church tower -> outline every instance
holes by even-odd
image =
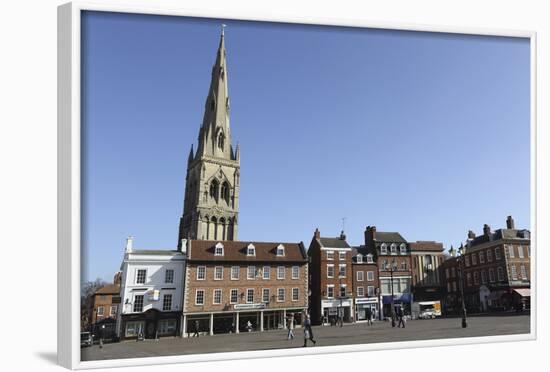
[[[183,213],[180,219],[178,246],[180,248],[182,239],[221,240],[237,240],[240,164],[240,153],[239,146],[234,150],[231,143],[231,137],[229,117],[230,103],[228,92],[228,80],[223,26],[215,63],[213,67],[210,86],[206,100],[203,121],[199,131],[198,142],[198,147],[195,153],[192,145],[188,160]]]

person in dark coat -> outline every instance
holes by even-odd
[[[401,306],[397,308],[398,325],[396,326],[400,327],[405,328],[404,312],[402,307]]]
[[[306,314],[304,324],[304,345],[302,346],[306,347],[307,345],[307,341],[308,339],[313,342],[314,346],[316,344],[316,340],[314,338],[312,329],[311,324],[311,320],[309,314]]]
[[[367,323],[368,325],[372,325],[372,311],[370,307],[369,306],[366,310],[366,315]]]
[[[199,327],[200,325],[198,320],[195,320],[194,325],[194,333],[192,337],[199,337]]]

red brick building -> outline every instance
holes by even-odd
[[[353,291],[352,248],[346,241],[343,231],[339,237],[321,237],[320,231],[316,229],[308,250],[309,262],[311,299],[310,304],[311,319],[313,324],[320,324],[322,318],[329,321],[341,316],[345,322],[353,321],[355,314],[353,302]]]
[[[374,258],[373,254],[367,252],[366,247],[353,247],[352,252],[353,292],[354,301],[355,321],[365,321],[368,309],[369,309],[374,319],[378,319],[379,309],[379,290],[378,267]]]
[[[462,247],[464,291],[466,306],[469,312],[481,312],[511,309],[520,305],[529,307],[530,301],[530,231],[525,229],[516,229],[513,218],[508,216],[505,229],[499,229],[493,232],[487,224],[483,226],[483,235],[476,236],[473,231],[469,231],[466,245]],[[451,289],[454,289],[453,267],[458,265],[450,262],[445,269],[446,282],[451,284]],[[451,258],[457,260],[460,258]]]
[[[99,326],[105,325],[104,337],[108,337],[112,334],[116,334],[116,321],[121,301],[120,292],[120,285],[121,273],[117,272],[114,277],[113,284],[108,284],[102,287],[95,292],[90,300],[90,314],[89,318],[90,324],[90,329],[95,335]]]
[[[211,334],[246,331],[249,321],[254,331],[286,328],[286,319],[292,314],[298,327],[302,322],[303,314],[308,308],[308,269],[306,252],[303,243],[220,241],[190,240],[188,244],[183,316],[184,320],[184,335],[194,332],[198,321],[199,332]]]

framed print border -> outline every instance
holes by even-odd
[[[58,363],[66,368],[80,369],[158,364],[301,355],[306,355],[302,349],[292,349],[237,352],[107,360],[103,361],[81,361],[79,340],[80,330],[80,306],[81,220],[81,132],[80,61],[81,36],[80,23],[82,11],[97,11],[212,18],[292,23],[335,26],[361,27],[400,30],[495,36],[523,37],[530,39],[530,91],[531,95],[530,108],[531,151],[530,156],[531,180],[530,188],[532,247],[531,261],[532,281],[531,333],[522,335],[475,337],[355,345],[331,346],[308,349],[307,355],[347,352],[458,345],[480,343],[531,340],[536,339],[537,299],[537,244],[536,171],[537,161],[536,90],[536,33],[532,31],[486,29],[374,22],[363,19],[349,20],[326,18],[310,18],[296,15],[286,16],[239,12],[199,11],[195,9],[156,7],[151,5],[109,5],[101,3],[75,1],[58,7],[58,182],[58,288],[58,342]]]

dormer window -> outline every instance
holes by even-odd
[[[383,254],[387,254],[387,245],[384,243],[383,243],[380,248],[381,248],[381,253]]]
[[[247,248],[247,256],[256,256],[256,252],[255,247],[253,244],[249,244]]]
[[[363,263],[363,256],[360,254],[358,254],[356,258],[358,264],[359,263]]]
[[[373,259],[373,255],[372,254],[368,254],[367,257],[367,263],[374,263]]]
[[[222,243],[218,242],[215,247],[215,256],[224,256],[224,247]]]
[[[400,253],[402,254],[406,254],[406,246],[404,243],[400,245]]]
[[[281,244],[277,247],[276,254],[276,255],[280,257],[285,256],[285,250],[283,245]]]
[[[396,254],[397,252],[397,248],[396,244],[392,243],[391,246],[391,254]]]

